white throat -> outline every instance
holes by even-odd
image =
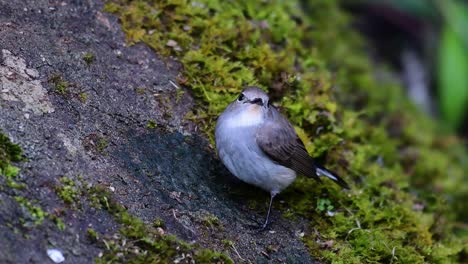
[[[235,115],[231,115],[228,119],[226,119],[227,126],[232,128],[239,127],[248,127],[258,125],[262,123],[264,121],[263,118],[261,111],[253,111],[245,110]]]

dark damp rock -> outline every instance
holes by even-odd
[[[107,199],[90,192],[96,186],[103,188],[111,195],[110,199],[160,233],[173,234],[191,244],[225,253],[235,261],[306,263],[311,262],[310,256],[296,233],[304,229],[305,223],[283,219],[277,211],[273,214],[274,222],[269,232],[259,233],[253,232],[250,226],[263,219],[268,198],[267,194],[231,178],[205,140],[196,135],[196,125],[183,119],[193,104],[191,96],[172,83],[176,78],[180,66],[176,62],[159,58],[145,45],[139,44],[128,47],[115,17],[101,12],[103,4],[98,1],[53,2],[41,0],[28,3],[17,1],[0,3],[0,130],[21,147],[27,160],[13,164],[22,170],[13,180],[26,186],[22,189],[10,189],[0,176],[0,263],[48,263],[47,249],[56,248],[63,253],[66,263],[89,263],[107,252],[101,240],[121,241],[123,221],[127,229],[131,223],[122,220],[121,211],[114,212],[104,205]],[[197,251],[195,259],[202,261],[219,258],[209,251]],[[35,223],[34,213],[43,211],[43,221]],[[151,225],[157,220],[165,223],[163,227]]]

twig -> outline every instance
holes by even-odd
[[[346,235],[345,240],[347,240],[349,236],[353,231],[361,229],[360,227],[356,227],[358,228],[353,228],[349,230],[347,236]]]
[[[392,258],[390,264],[392,264],[394,259],[396,259],[395,253],[396,251],[396,247],[393,247],[392,252]]]
[[[245,262],[245,258],[244,260],[239,253],[233,243],[231,246],[232,247],[234,251],[240,259],[244,262]]]
[[[180,89],[180,88],[176,83],[171,80],[169,80],[170,84],[173,85],[176,89]]]

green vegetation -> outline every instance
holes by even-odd
[[[145,94],[146,89],[143,87],[137,87],[136,89],[135,87],[135,91],[138,95],[142,95]]]
[[[155,219],[153,222],[153,227],[157,228],[160,227],[161,227],[161,228],[165,226],[164,222],[162,221],[164,220],[162,220],[158,218],[159,219]]]
[[[166,263],[173,262],[176,258],[183,263],[193,263],[190,261],[195,261],[195,263],[232,263],[232,260],[226,255],[207,249],[200,248],[198,245],[188,244],[171,235],[166,235],[158,231],[163,222],[157,221],[158,228],[146,224],[136,217],[129,214],[124,207],[113,201],[109,192],[101,187],[92,187],[88,189],[88,197],[92,197],[95,207],[107,210],[121,226],[119,232],[121,236],[104,236],[100,241],[100,236],[93,230],[88,229],[88,237],[102,243],[105,248],[104,255],[100,258],[95,259],[97,263],[107,263],[111,262],[126,263]],[[126,243],[121,242],[126,241]]]
[[[33,204],[25,198],[21,196],[16,196],[15,199],[28,213],[28,217],[33,221],[34,225],[38,225],[42,224],[44,220],[48,215],[45,211],[43,211],[41,207]]]
[[[90,228],[88,228],[87,231],[87,235],[89,239],[93,242],[97,242],[99,239],[99,235],[94,229]]]
[[[18,183],[15,179],[21,169],[11,164],[13,162],[19,162],[24,160],[22,151],[19,145],[12,143],[10,139],[5,135],[0,133],[0,176],[5,178],[6,186],[14,190],[18,191],[27,187],[24,183]],[[28,226],[32,225],[36,226],[42,224],[44,220],[48,215],[48,213],[42,210],[42,208],[21,195],[15,195],[14,199],[23,209],[23,211],[27,219],[19,219],[23,226]]]
[[[386,4],[411,16],[416,17],[432,28],[437,28],[438,32],[436,36],[424,36],[421,42],[426,48],[430,47],[434,47],[433,54],[437,55],[429,67],[431,69],[430,74],[435,76],[437,81],[436,86],[437,91],[438,107],[440,110],[440,117],[445,121],[444,126],[452,130],[456,129],[463,125],[463,120],[466,110],[465,106],[468,102],[468,75],[464,74],[468,71],[468,35],[464,29],[468,22],[468,4],[463,1],[454,0],[436,1],[414,1],[388,0]]]
[[[84,92],[80,92],[78,96],[80,100],[82,103],[86,103],[88,99],[88,94]]]
[[[55,187],[56,192],[57,194],[66,204],[71,205],[75,205],[79,206],[79,198],[81,197],[82,193],[81,191],[73,180],[67,177],[62,177],[58,180],[60,180],[61,185]]]
[[[100,137],[98,140],[96,147],[97,151],[102,154],[105,154],[105,150],[108,146],[108,140],[103,137]]]
[[[15,166],[10,163],[13,162],[18,162],[23,160],[21,148],[17,145],[11,142],[9,138],[5,135],[0,133],[0,176],[4,176],[6,184],[9,188],[16,189],[22,189],[26,186],[22,183],[18,183],[15,179],[20,170]]]
[[[91,228],[87,228],[86,235],[90,241],[97,244],[104,249],[104,253],[102,257],[96,258],[96,263],[167,263],[172,262],[176,259],[185,260],[181,263],[190,263],[191,259],[198,263],[232,263],[229,257],[224,254],[201,248],[195,244],[188,244],[172,235],[166,235],[161,231],[164,226],[163,220],[158,219],[154,220],[153,224],[147,224],[138,218],[129,214],[123,206],[114,201],[110,192],[104,186],[94,186],[87,184],[80,178],[78,183],[67,177],[60,178],[61,185],[55,188],[59,197],[66,203],[70,205],[74,208],[80,208],[86,204],[95,208],[105,210],[110,214],[119,225],[119,233],[110,235],[102,234]]]
[[[4,176],[7,186],[14,189],[21,189],[25,187],[25,184],[19,183],[14,180],[19,172],[19,168],[11,164],[11,162],[18,162],[22,160],[22,153],[21,148],[17,145],[12,143],[6,135],[0,133],[0,176]]]
[[[157,123],[153,120],[149,120],[147,123],[146,127],[149,129],[155,129],[157,127]]]
[[[223,228],[222,224],[217,216],[210,214],[206,214],[208,215],[204,215],[202,219],[201,219],[203,224],[208,227],[210,228],[214,228],[223,229]]]
[[[89,65],[93,63],[95,59],[95,57],[93,53],[89,52],[88,52],[83,55],[83,59],[87,65]]]
[[[57,74],[52,76],[51,76],[48,81],[54,86],[56,92],[61,95],[66,95],[67,93],[68,88],[70,85],[67,81],[63,79],[63,77]]]
[[[18,162],[23,160],[21,148],[17,145],[11,142],[9,138],[5,134],[0,133],[0,175],[4,176],[8,178],[13,178],[19,173],[19,169],[11,164],[11,162]]]
[[[61,231],[64,231],[66,227],[65,224],[62,219],[57,216],[52,216],[51,214],[50,219],[56,224],[57,228]]]
[[[385,76],[383,69],[370,63],[366,55],[363,41],[350,26],[351,19],[338,6],[336,1],[311,0],[299,7],[299,1],[237,1],[203,0],[195,2],[180,0],[150,1],[135,1],[117,0],[107,2],[105,9],[119,16],[129,43],[145,42],[159,54],[177,56],[184,67],[183,76],[178,79],[179,84],[191,89],[198,102],[196,110],[187,117],[196,121],[212,142],[215,117],[235,98],[244,85],[257,85],[268,90],[273,100],[295,125],[309,152],[351,183],[352,188],[349,192],[341,191],[330,182],[320,185],[310,179],[301,178],[283,194],[285,215],[292,217],[299,216],[309,219],[316,232],[305,233],[304,240],[313,256],[322,261],[337,263],[447,263],[460,261],[461,256],[466,255],[467,229],[454,232],[455,222],[466,219],[468,191],[467,178],[467,157],[460,142],[452,137],[439,135],[429,119],[416,111],[406,100],[400,87],[382,78],[378,80],[374,75],[378,70],[380,76]],[[335,211],[332,217],[323,214],[332,204]]]
[[[334,209],[334,207],[329,199],[318,199],[317,201],[317,205],[316,209],[321,212],[327,211],[330,212]]]

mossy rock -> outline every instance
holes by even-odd
[[[353,183],[351,191],[343,192],[329,184],[318,186],[312,179],[300,179],[282,195],[286,202],[281,206],[286,216],[307,218],[316,231],[305,233],[304,240],[312,255],[321,260],[337,263],[448,263],[458,261],[466,254],[467,232],[455,232],[455,222],[464,220],[466,215],[467,181],[466,153],[458,139],[438,132],[433,121],[419,112],[410,104],[397,84],[376,78],[376,72],[386,73],[382,66],[372,64],[367,57],[365,43],[351,26],[352,18],[340,9],[336,1],[321,0],[311,1],[239,1],[203,0],[194,2],[177,0],[155,1],[108,1],[104,10],[118,15],[129,43],[144,42],[161,55],[177,57],[184,69],[178,80],[179,85],[191,89],[199,105],[187,118],[196,121],[212,142],[215,119],[229,102],[234,99],[244,85],[256,85],[268,90],[274,102],[296,127],[310,154]],[[328,211],[316,206],[326,200]]]

